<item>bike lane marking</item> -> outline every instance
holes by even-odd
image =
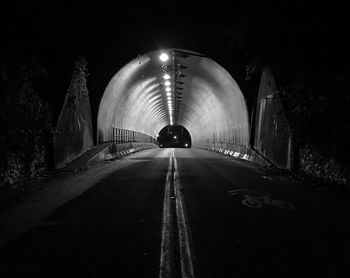
[[[227,192],[232,196],[237,196],[241,195],[245,198],[240,202],[247,207],[252,208],[262,208],[264,204],[265,205],[273,205],[279,208],[284,209],[294,209],[294,206],[290,203],[286,201],[273,199],[271,194],[267,192],[258,191],[246,189],[239,189],[235,190],[231,190]]]

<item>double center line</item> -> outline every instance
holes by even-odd
[[[180,190],[180,183],[176,158],[173,151],[170,156],[166,179],[163,210],[162,225],[162,235],[161,248],[160,267],[159,278],[166,278],[181,277],[184,278],[194,278],[193,252],[191,252],[189,227],[187,225],[183,196]]]

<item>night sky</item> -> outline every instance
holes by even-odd
[[[44,67],[47,72],[47,80],[36,84],[39,94],[53,106],[54,114],[57,117],[70,81],[75,59],[80,56],[86,57],[90,74],[88,82],[93,113],[95,120],[100,99],[109,80],[122,66],[139,55],[157,49],[174,47],[188,49],[205,54],[226,68],[236,80],[247,98],[248,106],[251,107],[252,97],[256,91],[259,79],[257,75],[250,80],[246,80],[246,66],[253,61],[262,64],[268,59],[274,59],[278,63],[287,65],[296,53],[298,62],[310,71],[317,69],[323,74],[336,69],[347,68],[349,41],[347,33],[347,17],[342,6],[336,5],[332,2],[333,7],[320,3],[314,4],[295,1],[237,1],[203,2],[173,1],[169,2],[135,1],[99,1],[95,0],[81,1],[42,1],[19,1],[15,0],[3,7],[1,19],[2,32],[1,59],[4,65],[32,63],[34,61]]]

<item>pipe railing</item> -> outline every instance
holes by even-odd
[[[151,136],[148,135],[143,133],[130,130],[117,128],[113,127],[113,143],[118,144],[135,142],[152,143],[157,145],[159,144],[157,140]]]

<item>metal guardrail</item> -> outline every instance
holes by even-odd
[[[123,129],[117,128],[113,128],[113,143],[117,144],[126,143],[137,142],[152,143],[157,145],[159,144],[157,140],[151,136],[148,135],[143,133],[130,130]]]

